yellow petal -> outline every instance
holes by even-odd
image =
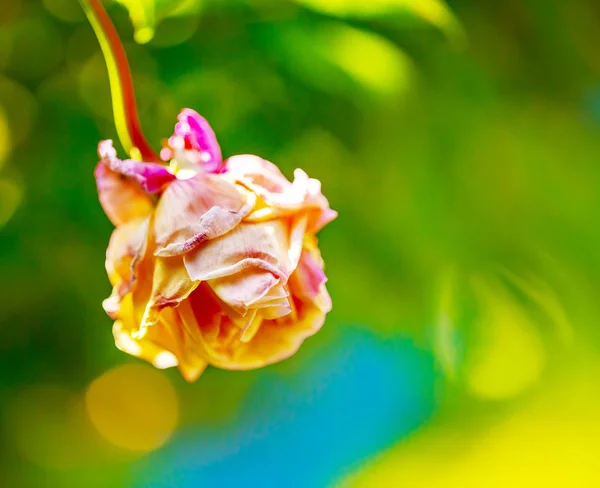
[[[114,322],[113,331],[115,343],[120,350],[149,362],[160,369],[177,366],[187,381],[195,381],[207,366],[207,362],[195,352],[195,340],[189,337],[178,316],[169,309],[163,310],[155,323],[146,329],[146,333],[141,338],[137,333],[137,324],[134,317],[133,305],[129,295],[124,300],[122,319]]]
[[[252,323],[244,332],[235,326],[229,319],[218,314],[218,303],[211,313],[206,312],[215,306],[214,298],[199,286],[176,310],[186,327],[200,332],[201,340],[202,354],[210,364],[224,369],[239,370],[255,369],[287,358],[294,354],[306,338],[316,333],[324,322],[325,314],[315,306],[301,304],[294,319],[261,320],[260,324]],[[205,324],[216,318],[217,314],[220,321],[220,333],[210,338],[205,334]]]
[[[152,288],[150,296],[140,324],[140,334],[144,333],[143,329],[157,322],[159,313],[163,309],[168,307],[172,308],[178,306],[181,301],[187,298],[194,289],[198,286],[198,282],[190,280],[189,276],[183,263],[183,258],[179,256],[167,258],[159,257],[155,259],[152,282]]]
[[[263,318],[259,314],[255,314],[254,318],[248,326],[243,331],[240,337],[240,342],[247,343],[251,341],[258,332],[263,321]]]
[[[141,220],[137,219],[123,224],[114,230],[107,249],[105,266],[113,289],[111,296],[103,302],[103,307],[109,316],[116,319],[119,311],[121,298],[133,287],[139,264],[140,257],[144,252],[148,229],[148,219]]]

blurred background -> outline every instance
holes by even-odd
[[[322,181],[325,194],[341,216],[319,235],[334,305],[323,330],[288,361],[250,373],[210,369],[194,384],[187,384],[176,370],[160,371],[117,350],[101,302],[110,292],[103,257],[112,227],[99,206],[93,176],[99,139],[116,138],[106,69],[95,37],[76,0],[3,0],[0,22],[0,486],[13,487],[440,487],[600,487],[599,353],[600,273],[600,4],[593,0],[506,0],[498,3],[467,0],[124,0],[104,2],[129,52],[144,130],[156,147],[170,134],[180,108],[193,107],[211,121],[225,154],[256,153],[278,164],[288,178],[298,166]]]

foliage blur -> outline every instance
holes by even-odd
[[[341,216],[320,235],[334,307],[322,332],[307,341],[296,357],[262,370],[244,373],[209,370],[193,385],[186,384],[174,370],[158,371],[119,352],[112,343],[111,322],[99,305],[111,290],[102,263],[111,228],[98,203],[93,176],[98,140],[116,137],[105,65],[93,32],[75,0],[3,0],[0,22],[0,349],[0,486],[43,487],[350,486],[461,486],[588,487],[600,485],[597,415],[600,321],[600,164],[600,4],[592,0],[506,0],[500,3],[471,0],[130,0],[105,1],[130,57],[144,130],[156,147],[171,133],[179,108],[193,107],[212,123],[225,154],[253,153],[277,163],[289,177],[297,166],[322,181],[325,194]]]

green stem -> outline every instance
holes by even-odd
[[[132,78],[125,51],[115,28],[100,0],[79,0],[100,44],[106,62],[110,84],[115,124],[119,138],[123,146],[132,158],[147,161],[160,161],[158,157],[143,135],[139,121]]]

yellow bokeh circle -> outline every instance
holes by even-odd
[[[169,438],[177,426],[179,405],[176,391],[163,373],[145,365],[126,365],[112,369],[92,382],[86,393],[86,408],[93,425],[106,440],[119,447],[136,451],[150,451],[161,447]]]

